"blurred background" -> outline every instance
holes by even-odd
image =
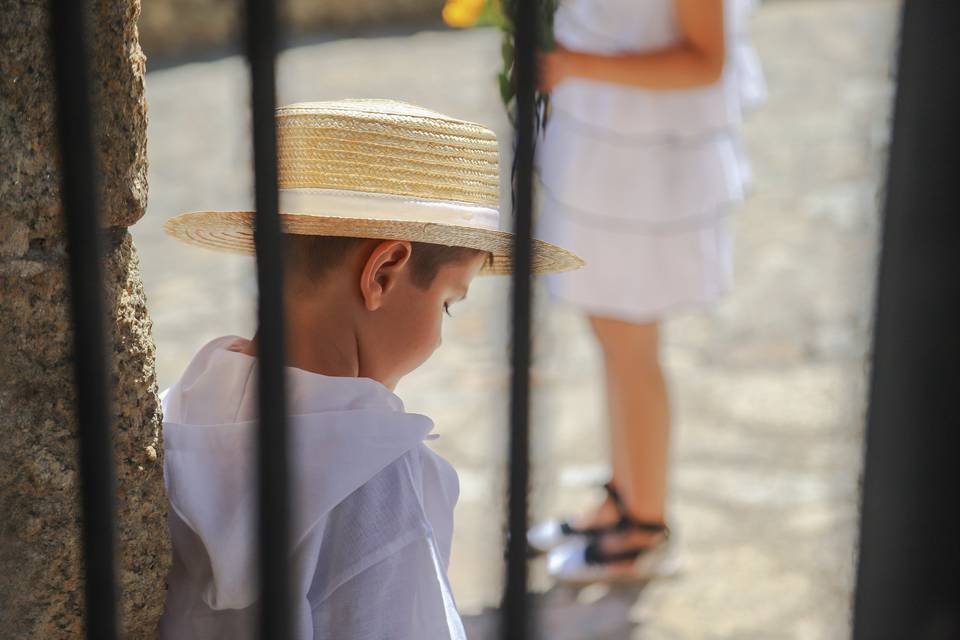
[[[766,0],[754,14],[750,30],[769,84],[769,100],[746,121],[745,137],[755,176],[753,192],[735,214],[735,289],[714,312],[683,317],[666,325],[665,359],[676,421],[671,514],[684,567],[679,577],[632,588],[588,587],[580,590],[553,587],[536,561],[532,564],[545,638],[847,638],[854,573],[858,497],[880,200],[893,86],[891,71],[899,6],[895,0]],[[237,49],[235,3],[218,0],[150,0],[142,4],[141,38],[148,60],[150,199],[147,216],[133,228],[154,327],[160,388],[172,385],[199,346],[222,334],[252,335],[256,291],[253,259],[189,248],[163,235],[162,223],[177,212],[252,207],[247,71]],[[279,60],[278,103],[358,97],[391,97],[488,125],[500,135],[503,169],[510,168],[511,134],[494,79],[500,65],[500,35],[495,29],[449,30],[442,25],[438,0],[294,0],[286,4],[294,33]],[[461,489],[450,577],[472,638],[491,637],[502,587],[504,500],[507,449],[508,345],[508,280],[480,280],[446,323],[443,348],[397,390],[409,410],[432,416],[442,437],[434,445],[460,471]],[[598,485],[608,476],[599,354],[584,319],[538,292],[535,335],[532,517],[578,513],[598,500]],[[502,212],[510,211],[507,185],[503,187]]]

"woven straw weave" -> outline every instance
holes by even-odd
[[[277,110],[279,188],[329,188],[455,201],[493,207],[499,203],[499,154],[495,135],[485,127],[453,119],[410,105],[384,107],[382,101],[344,101],[340,103],[312,103],[293,105]],[[344,103],[352,109],[341,108]]]
[[[327,189],[406,197],[417,200],[451,202],[494,209],[499,207],[499,153],[495,134],[485,127],[403,103],[381,100],[346,100],[335,102],[294,104],[277,110],[278,152],[278,180],[280,189]],[[492,254],[483,274],[506,274],[512,270],[513,234],[501,231],[455,224],[298,213],[281,213],[285,233],[404,240],[473,248]],[[236,211],[205,211],[180,214],[168,220],[164,228],[169,234],[189,244],[238,253],[253,254],[253,212]],[[533,273],[547,273],[579,268],[583,263],[578,256],[553,245],[533,240]]]

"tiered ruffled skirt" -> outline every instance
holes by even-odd
[[[687,90],[651,91],[579,79],[562,82],[552,95],[550,115],[538,148],[538,235],[578,253],[588,264],[582,270],[547,277],[547,286],[555,298],[574,304],[590,314],[639,322],[659,320],[676,310],[713,304],[732,284],[732,240],[727,215],[742,198],[749,182],[749,169],[740,143],[739,128],[743,109],[762,100],[764,87],[758,64],[745,39],[733,37],[723,79],[712,86]],[[574,28],[558,13],[558,37]]]

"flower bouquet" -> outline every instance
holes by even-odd
[[[560,0],[447,0],[442,12],[444,22],[449,26],[457,28],[467,28],[479,26],[496,26],[502,31],[502,44],[501,49],[502,67],[497,76],[501,98],[512,120],[514,118],[516,90],[514,79],[515,43],[515,16],[518,2],[529,1],[537,3],[536,47],[540,51],[551,51],[555,45],[553,34],[553,18]],[[535,98],[538,114],[544,113],[548,100],[548,95],[535,90]]]

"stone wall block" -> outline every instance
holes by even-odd
[[[0,265],[0,291],[21,290],[22,296],[0,295],[0,315],[3,319],[0,383],[0,557],[5,577],[0,583],[3,638],[80,638],[82,627],[83,590],[81,569],[79,487],[73,370],[65,255],[61,244],[56,259],[26,260]],[[112,373],[119,589],[123,626],[128,638],[153,638],[165,595],[164,579],[169,563],[169,544],[166,529],[166,501],[163,493],[159,406],[154,375],[154,352],[135,252],[128,232],[112,233],[105,263],[110,352],[114,361]]]
[[[0,38],[4,52],[0,59],[0,148],[5,150],[0,156],[0,207],[18,207],[20,221],[28,226],[31,237],[49,237],[62,232],[57,171],[56,116],[51,53],[43,36],[49,31],[46,5],[0,0]],[[92,4],[89,20],[91,53],[91,86],[98,109],[95,136],[98,156],[101,208],[104,226],[130,226],[143,216],[147,202],[146,121],[146,103],[144,97],[145,58],[138,43],[136,22],[139,17],[139,0],[98,0]]]
[[[104,227],[130,226],[144,215],[147,202],[147,166],[146,143],[147,107],[145,97],[145,57],[139,45],[137,24],[140,14],[140,0],[99,0],[93,3],[90,25],[92,51],[96,64],[93,76],[96,102],[102,107],[98,110],[97,137],[98,158]]]
[[[0,229],[0,573],[0,639],[82,638],[83,595],[77,435],[67,259],[60,206],[52,59],[46,35],[48,27],[47,4],[0,0],[0,40],[5,46],[0,61]],[[155,355],[136,253],[126,228],[142,216],[146,205],[146,106],[144,98],[144,58],[137,41],[138,0],[95,0],[91,9],[91,73],[96,104],[98,171],[104,229],[105,322],[110,348],[116,487],[116,521],[121,624],[128,639],[154,638],[165,595],[164,581],[170,558],[162,475],[161,419],[154,372]]]

